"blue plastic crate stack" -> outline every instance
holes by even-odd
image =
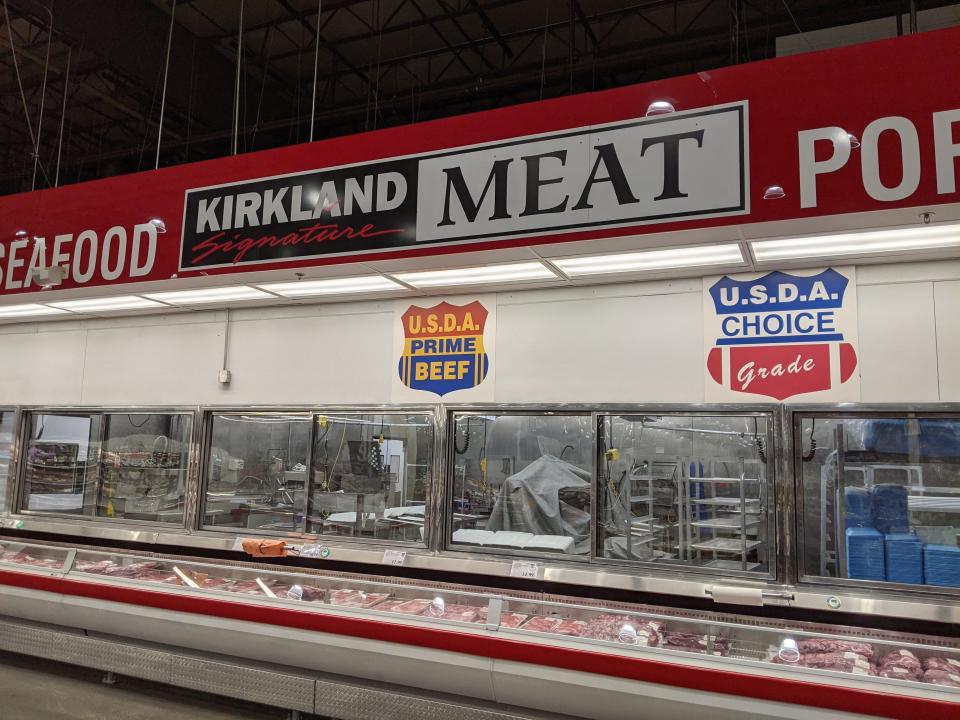
[[[924,547],[924,559],[923,564],[926,584],[956,587],[960,587],[960,548],[955,546],[935,545],[930,544]]]
[[[846,533],[846,556],[848,577],[858,579],[882,581],[886,579],[884,543],[883,534],[873,528],[847,528]]]
[[[920,584],[924,583],[923,543],[917,536],[909,533],[892,533],[884,536],[886,567],[886,581],[913,584]]]

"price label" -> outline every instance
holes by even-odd
[[[323,552],[326,547],[316,544],[307,544],[300,547],[300,557],[315,558],[326,557]]]
[[[510,577],[529,578],[537,578],[539,571],[539,564],[535,562],[525,561],[513,561],[510,572]]]
[[[241,537],[237,537],[234,542],[232,549],[235,551],[243,551],[243,543],[245,539]]]
[[[387,565],[398,566],[404,565],[406,556],[406,551],[392,550],[386,550],[384,553],[382,562]]]

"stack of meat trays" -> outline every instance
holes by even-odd
[[[881,677],[917,681],[921,679],[923,672],[920,660],[910,650],[899,649],[889,653],[880,660],[877,667],[877,674]]]
[[[872,528],[847,528],[846,533],[846,543],[847,577],[856,579],[885,581],[885,564],[883,535],[878,531]]]
[[[960,548],[955,546],[939,545],[925,545],[923,552],[923,561],[924,575],[926,584],[953,587],[960,587]]]
[[[872,526],[882,533],[906,533],[910,531],[907,488],[901,485],[891,484],[878,484],[872,488]]]
[[[924,682],[956,688],[960,688],[960,660],[941,657],[929,657],[923,660],[923,666],[924,672],[922,678]]]
[[[886,566],[886,581],[914,584],[923,584],[923,545],[921,540],[915,535],[908,533],[895,533],[886,535],[884,539]]]

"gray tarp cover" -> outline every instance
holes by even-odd
[[[558,495],[562,489],[575,488],[590,488],[590,473],[551,455],[543,455],[524,469],[505,479],[486,527],[490,531],[512,531],[527,532],[540,535],[560,535],[573,538],[578,541],[588,539],[590,530],[589,513],[563,502]]]

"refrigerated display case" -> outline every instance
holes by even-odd
[[[13,587],[46,587],[43,582],[24,579],[20,572],[67,580],[56,588],[64,597],[60,616],[68,623],[76,611],[79,624],[91,621],[77,598],[99,598],[122,603],[195,613],[207,608],[234,618],[245,617],[242,607],[249,604],[261,623],[285,625],[286,610],[298,610],[293,628],[319,627],[301,613],[332,620],[322,626],[327,633],[346,632],[352,620],[375,620],[388,625],[361,626],[366,637],[434,646],[431,633],[438,630],[448,643],[469,654],[479,637],[536,648],[547,664],[550,652],[579,651],[592,653],[598,671],[607,672],[599,657],[610,652],[613,664],[642,660],[724,671],[731,679],[742,672],[750,683],[769,673],[809,683],[850,684],[870,692],[935,697],[960,708],[960,642],[956,638],[923,636],[850,627],[825,627],[808,623],[611,602],[591,601],[539,593],[499,591],[470,586],[453,587],[444,583],[258,565],[227,564],[188,558],[0,541],[0,583]],[[119,612],[107,617],[114,626],[122,623]],[[137,636],[136,624],[126,623],[123,630]],[[255,656],[256,646],[240,646]],[[416,664],[416,656],[407,656],[407,663]],[[255,608],[272,609],[265,614]]]

